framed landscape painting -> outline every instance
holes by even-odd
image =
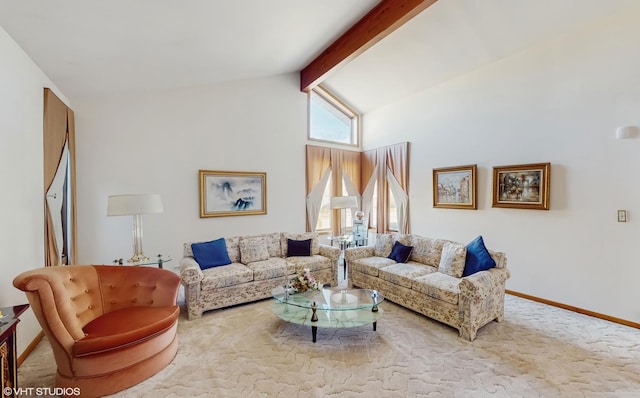
[[[477,209],[476,196],[477,196],[476,179],[477,165],[467,165],[463,166],[433,169],[433,207],[438,208]]]
[[[266,214],[267,210],[266,191],[266,172],[237,172],[221,171],[199,170],[200,190],[200,218],[211,217]]]
[[[530,164],[493,167],[493,202],[492,207],[517,208],[528,209],[545,210],[549,210],[550,180],[550,163],[538,163],[534,164]]]

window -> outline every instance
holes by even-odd
[[[375,229],[377,226],[377,219],[378,197],[378,187],[377,180],[374,184],[373,193],[371,203],[371,207],[369,221],[369,227]]]
[[[395,198],[392,192],[389,188],[388,191],[388,207],[387,211],[388,217],[388,231],[399,231],[398,219],[397,206]]]
[[[321,207],[319,212],[318,219],[316,227],[316,231],[321,232],[326,232],[331,230],[331,210],[330,206],[331,190],[331,177],[330,176],[327,184],[323,193]]]
[[[359,115],[323,88],[319,86],[309,90],[309,139],[351,145],[358,145],[359,119]]]
[[[321,206],[316,227],[316,231],[321,232],[326,232],[331,230],[331,217],[332,211],[330,205],[332,195],[331,194],[331,178],[330,176],[323,193]],[[355,218],[355,209],[345,209],[345,219],[346,223],[345,227],[348,232],[353,228],[353,218]],[[342,183],[342,192],[346,193],[347,191],[345,183],[343,178]]]

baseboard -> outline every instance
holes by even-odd
[[[530,300],[553,306],[571,311],[590,316],[611,322],[635,328],[640,329],[640,323],[630,321],[591,311],[553,301],[533,296],[526,294],[508,290],[504,291],[508,294]]]
[[[44,333],[45,332],[41,331],[39,333],[34,339],[26,348],[24,352],[18,357],[17,362],[17,366],[19,367],[35,348],[40,341],[44,338]]]

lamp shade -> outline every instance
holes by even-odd
[[[117,195],[109,196],[108,201],[108,205],[107,216],[134,215],[140,214],[163,213],[163,206],[160,194],[129,194],[127,195]]]
[[[358,201],[356,196],[340,196],[336,197],[332,197],[330,200],[330,205],[331,209],[339,209],[354,208],[358,208]]]
[[[619,139],[627,139],[632,138],[636,136],[639,130],[637,127],[633,126],[621,126],[616,129],[616,138]]]

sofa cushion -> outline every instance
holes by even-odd
[[[243,283],[250,282],[253,280],[253,271],[244,265],[239,263],[233,263],[225,266],[210,268],[203,271],[203,278],[201,282],[201,290],[207,290],[221,288],[236,285]]]
[[[426,275],[437,271],[437,268],[414,262],[412,263],[400,263],[387,266],[379,269],[379,278],[386,281],[411,289],[414,279],[420,276]]]
[[[252,262],[259,261],[267,260],[269,257],[269,253],[267,247],[266,242],[264,237],[260,236],[261,237],[242,237],[240,240],[240,250],[241,262],[245,265]]]
[[[193,243],[191,246],[193,256],[202,270],[214,267],[230,264],[231,262],[227,252],[226,243],[224,238],[220,238],[212,241],[197,243]]]
[[[398,241],[396,241],[388,258],[392,259],[399,263],[406,263],[408,260],[410,255],[413,248],[412,246],[408,246],[403,244]]]
[[[286,275],[288,275],[292,272],[288,272],[287,261],[280,257],[271,257],[266,260],[253,262],[246,265],[246,267],[253,271],[253,280],[256,281],[265,280],[282,277],[284,281]]]
[[[263,234],[258,236],[264,237],[268,252],[270,257],[284,257],[281,250],[281,241],[280,243],[281,235],[278,231],[275,233],[269,233]]]
[[[326,257],[318,255],[311,256],[305,256],[287,257],[286,261],[294,266],[290,269],[291,273],[299,273],[304,271],[304,269],[309,269],[310,272],[323,269],[330,268],[336,264],[334,263],[332,264],[331,260]]]
[[[496,268],[502,269],[506,268],[506,257],[505,253],[501,252],[496,252],[489,249],[490,250],[488,250],[492,258],[496,263]]]
[[[487,270],[496,266],[496,262],[492,258],[485,245],[482,236],[478,236],[466,246],[467,250],[465,265],[462,276],[468,276],[480,271]]]
[[[410,246],[411,244],[411,234],[403,234],[397,233],[392,235],[394,242],[399,242],[404,245],[406,246]]]
[[[85,337],[75,342],[73,349],[74,356],[80,357],[104,353],[125,348],[147,340],[171,328],[177,320],[180,313],[178,305],[168,306],[150,307],[136,306],[109,312],[95,319],[83,327]]]
[[[417,235],[412,235],[410,244],[413,248],[410,258],[410,260],[431,266],[438,267],[440,260],[443,244],[444,246],[445,241],[440,239],[434,239]]]
[[[370,257],[358,259],[352,261],[348,263],[348,267],[354,271],[359,272],[373,276],[378,276],[380,268],[395,264],[395,261],[386,257],[376,257]]]
[[[375,256],[382,257],[388,257],[392,250],[394,241],[392,235],[388,234],[377,234],[376,236],[375,247],[374,252]]]
[[[312,239],[301,240],[297,240],[287,239],[287,252],[286,257],[297,256],[311,256],[311,247]]]
[[[464,269],[466,257],[466,246],[460,244],[449,242],[445,242],[443,246],[438,271],[445,274],[458,278],[462,277]]]
[[[430,297],[445,301],[451,304],[458,304],[460,290],[459,288],[459,284],[462,279],[453,277],[439,272],[434,272],[414,279],[412,285],[412,290],[414,290],[425,294]]]
[[[311,255],[319,255],[319,249],[318,234],[314,232],[309,232],[305,233],[299,233],[295,234],[289,233],[281,233],[281,249],[283,254],[286,254],[288,252],[288,248],[287,239],[298,240],[303,240],[312,239],[311,248]]]
[[[226,240],[227,251],[230,259],[232,263],[240,263],[241,259],[239,247],[240,237],[237,236],[233,237],[227,237]]]

